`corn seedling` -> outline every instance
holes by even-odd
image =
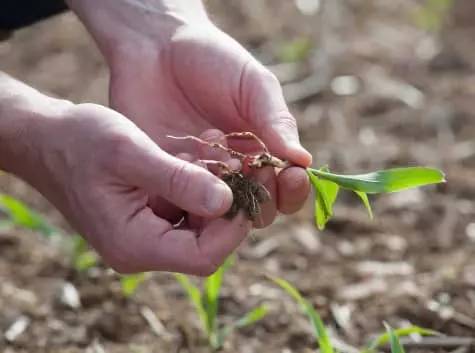
[[[211,349],[214,351],[221,349],[224,343],[226,336],[235,330],[242,327],[248,326],[256,322],[266,315],[267,311],[267,307],[260,306],[252,310],[229,326],[221,328],[218,325],[218,313],[219,295],[222,284],[223,275],[230,265],[233,257],[229,257],[221,267],[213,274],[205,279],[202,291],[190,281],[188,276],[181,274],[175,274],[175,278],[179,281],[185,290],[190,300],[193,304],[202,324],[202,328],[207,337]]]
[[[68,251],[71,251],[72,255],[73,267],[79,272],[87,269],[96,265],[98,261],[97,254],[88,248],[86,241],[80,235],[68,236],[61,230],[49,223],[45,218],[22,202],[6,194],[0,193],[0,209],[8,217],[2,223],[6,226],[17,227],[29,230],[51,240],[58,241],[60,246]]]
[[[337,353],[331,341],[331,339],[321,318],[311,303],[300,294],[297,289],[288,282],[282,279],[268,276],[268,278],[278,285],[294,299],[299,306],[301,310],[309,319],[314,330],[314,334],[319,346],[319,351],[323,353]],[[415,326],[395,330],[385,323],[386,333],[381,335],[361,351],[361,353],[376,353],[377,348],[386,343],[390,343],[391,351],[393,353],[403,353],[404,351],[398,337],[416,334],[421,335],[437,335],[438,333],[434,331],[425,329]]]
[[[367,194],[371,194],[397,192],[407,189],[444,182],[445,178],[443,173],[437,169],[421,167],[398,168],[376,171],[371,173],[354,175],[346,175],[334,174],[329,171],[328,167],[324,167],[319,169],[307,168],[307,172],[311,183],[315,191],[315,221],[319,229],[323,230],[326,224],[333,215],[332,208],[340,188],[349,190],[354,192],[360,197],[368,212],[370,218],[374,218],[371,207]]]
[[[8,217],[4,221],[5,224],[9,223],[13,227],[17,227],[29,230],[40,234],[48,238],[55,238],[60,235],[60,231],[49,223],[38,213],[32,210],[22,202],[4,193],[0,193],[0,210]]]
[[[120,281],[122,294],[126,297],[131,297],[136,291],[138,287],[146,278],[146,273],[138,273],[134,274],[126,275],[121,275],[120,277]]]
[[[373,215],[367,194],[390,193],[427,185],[445,182],[445,177],[442,171],[434,168],[420,167],[395,168],[363,174],[345,175],[332,173],[327,166],[319,169],[309,168],[305,169],[315,192],[315,221],[318,228],[322,231],[333,214],[332,208],[340,188],[355,192],[361,199],[372,219]],[[205,160],[201,162],[206,164],[217,166],[221,173],[221,177],[230,187],[233,191],[234,198],[233,205],[227,216],[232,217],[241,209],[250,221],[259,216],[260,206],[263,202],[269,200],[270,196],[266,188],[260,183],[253,179],[253,171],[266,166],[283,169],[294,165],[271,154],[263,141],[251,132],[234,132],[223,136],[223,138],[234,139],[232,138],[253,140],[260,145],[262,152],[255,154],[245,154],[234,150],[219,143],[212,143],[193,136],[176,137],[168,136],[170,138],[181,140],[188,140],[227,152],[232,157],[241,161],[240,169],[233,169],[228,165],[220,161]]]

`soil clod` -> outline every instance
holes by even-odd
[[[233,218],[241,210],[243,211],[248,220],[253,221],[260,215],[260,205],[270,200],[270,194],[263,184],[251,177],[245,177],[241,171],[233,171],[222,174],[221,179],[229,185],[233,193],[233,203],[230,209],[225,216],[227,218]]]

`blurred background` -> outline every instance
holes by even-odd
[[[294,284],[320,312],[342,352],[352,352],[384,329],[384,320],[396,328],[414,324],[442,332],[451,338],[437,341],[409,341],[409,352],[469,352],[475,327],[475,87],[475,3],[471,0],[240,0],[228,1],[208,0],[207,4],[212,19],[273,71],[281,81],[286,98],[300,128],[302,141],[313,155],[316,168],[328,164],[334,172],[353,173],[397,166],[428,165],[445,170],[448,183],[371,198],[375,219],[370,221],[362,204],[350,193],[341,192],[336,203],[335,214],[324,232],[318,232],[314,224],[312,199],[298,215],[281,217],[267,229],[255,231],[240,249],[224,280],[220,309],[222,322],[230,322],[260,303],[269,306],[270,312],[262,321],[229,336],[224,352],[309,352],[317,350],[310,325],[290,299],[262,276],[263,272],[282,277]],[[169,352],[206,352],[196,313],[179,284],[169,274],[154,274],[141,284],[132,298],[123,298],[115,276],[99,265],[79,275],[71,265],[68,253],[32,231],[0,227],[0,343],[3,352]],[[0,44],[0,69],[44,92],[79,102],[107,103],[108,71],[95,45],[75,16],[67,13],[17,32],[11,39]],[[57,211],[35,191],[21,181],[4,174],[0,176],[0,191],[14,196],[45,217],[52,224],[72,232]],[[68,297],[68,290],[78,294],[79,303]]]

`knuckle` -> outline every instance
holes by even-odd
[[[107,164],[112,168],[116,170],[120,168],[127,160],[127,156],[130,151],[131,140],[128,136],[118,133],[114,132],[107,135],[104,142],[105,142],[104,147],[102,150],[103,153],[102,156]]]

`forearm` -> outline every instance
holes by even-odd
[[[0,71],[0,169],[26,179],[28,179],[28,174],[35,172],[30,162],[36,160],[40,160],[40,146],[41,134],[37,126],[48,121],[48,118],[52,118],[58,113],[61,101],[51,98],[24,84],[4,73]]]
[[[138,55],[137,51],[144,47],[149,49],[156,48],[160,45],[160,40],[168,40],[182,24],[191,24],[210,23],[202,0],[71,0],[67,0],[68,5],[77,15],[94,38],[107,60],[111,59],[116,53]]]

